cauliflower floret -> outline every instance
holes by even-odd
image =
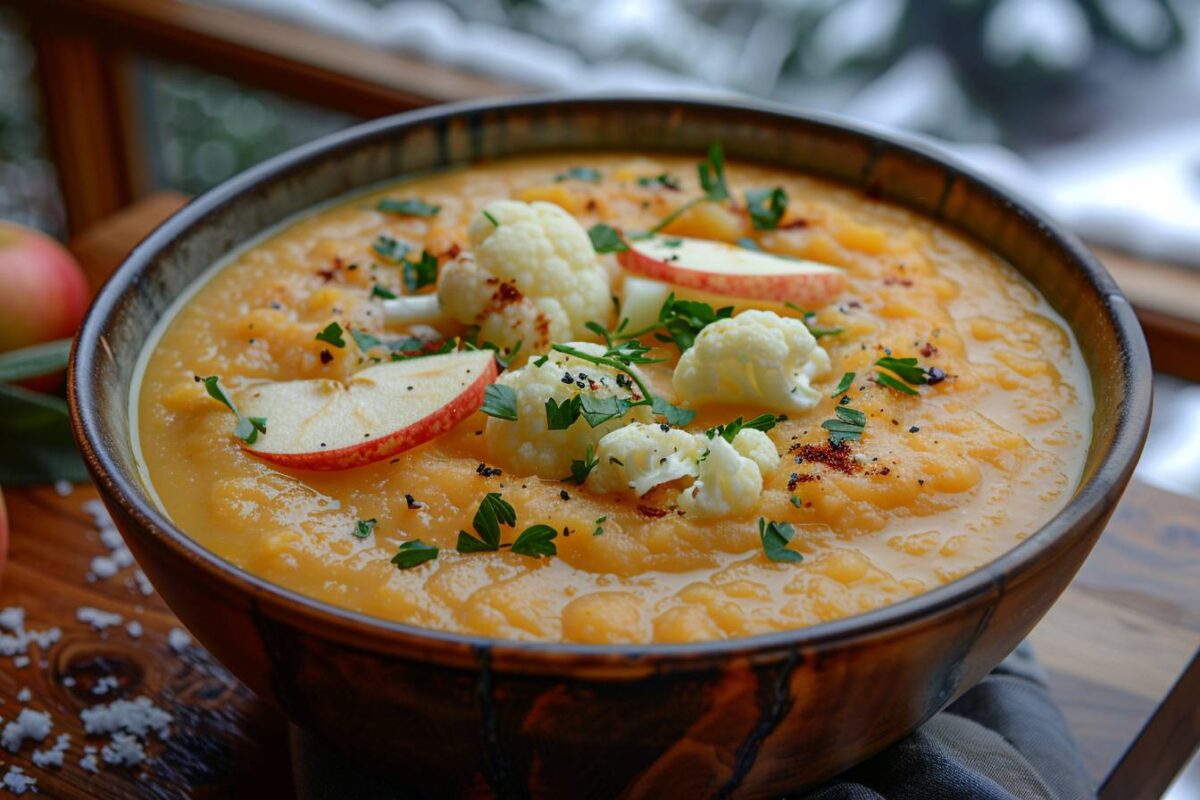
[[[683,354],[674,371],[673,386],[676,394],[692,406],[707,402],[744,403],[783,412],[804,410],[813,407],[822,395],[811,387],[811,380],[828,372],[831,366],[828,355],[800,320],[782,317],[771,311],[747,310],[730,319],[720,320],[704,328],[696,338],[693,346]]]
[[[676,500],[679,508],[691,515],[699,517],[710,517],[744,513],[754,508],[762,491],[763,475],[757,462],[740,454],[736,448],[719,435],[708,441],[707,454],[699,464],[698,476],[692,486],[682,491]]]
[[[444,265],[438,286],[438,301],[442,311],[465,325],[479,325],[481,339],[509,349],[520,341],[525,354],[546,349],[551,343],[591,337],[584,324],[590,321],[605,323],[611,314],[611,276],[598,261],[587,232],[570,214],[552,203],[505,200],[492,203],[467,228],[472,254]]]
[[[639,497],[658,485],[683,477],[697,475],[699,459],[703,449],[696,435],[685,430],[653,424],[633,423],[606,434],[598,443],[596,455],[599,462],[587,480],[586,487],[595,493],[622,492],[630,490]]]
[[[738,454],[755,462],[764,476],[775,469],[779,465],[780,457],[777,448],[770,438],[762,431],[750,428],[745,428],[738,432],[733,440],[732,445]]]
[[[635,406],[624,417],[609,420],[592,429],[582,416],[565,430],[548,430],[546,404],[550,397],[561,403],[582,392],[598,397],[619,396],[629,398],[630,390],[617,384],[617,371],[590,363],[553,350],[540,366],[531,361],[522,367],[504,372],[496,383],[511,387],[517,396],[517,417],[516,421],[488,418],[485,435],[489,451],[521,474],[532,474],[551,479],[560,479],[570,474],[570,461],[584,458],[588,445],[595,446],[608,433],[629,423],[651,421],[654,415],[648,406]],[[589,354],[602,355],[606,348],[593,343],[572,342],[571,347]],[[568,373],[574,378],[570,384],[563,381]]]

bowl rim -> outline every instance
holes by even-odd
[[[1053,553],[1067,548],[1088,524],[1106,518],[1131,475],[1146,436],[1151,400],[1151,365],[1145,338],[1128,301],[1100,263],[1072,233],[928,141],[832,114],[722,96],[672,96],[605,92],[592,94],[557,93],[444,104],[372,120],[329,134],[265,160],[198,196],[164,222],[132,250],[95,296],[73,345],[69,370],[68,399],[74,436],[102,496],[177,555],[199,565],[208,577],[234,592],[296,614],[322,631],[324,637],[352,636],[360,645],[364,638],[390,650],[406,644],[419,646],[430,660],[464,650],[490,652],[492,659],[547,663],[561,659],[597,665],[659,663],[668,666],[847,643],[931,620],[1049,567]],[[187,535],[153,504],[140,485],[126,477],[107,449],[96,398],[100,390],[96,366],[109,320],[157,257],[174,239],[244,194],[345,149],[363,145],[410,127],[457,118],[477,119],[489,113],[532,111],[556,106],[598,110],[637,106],[749,115],[855,137],[872,145],[874,153],[890,150],[945,171],[947,177],[968,182],[1035,226],[1080,270],[1097,295],[1117,341],[1119,356],[1113,379],[1125,392],[1109,444],[1090,478],[1078,486],[1065,506],[1022,542],[976,570],[926,592],[871,611],[800,628],[742,637],[693,643],[600,645],[547,641],[526,641],[431,629],[385,619],[327,603],[266,580],[232,564]],[[1095,429],[1089,447],[1097,446]]]

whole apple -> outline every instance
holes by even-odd
[[[78,264],[66,249],[48,236],[15,223],[0,221],[0,353],[52,340],[73,336],[85,312],[89,293],[86,277]],[[29,388],[46,391],[56,388],[62,376],[48,376],[23,383]]]

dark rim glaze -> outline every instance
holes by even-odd
[[[881,631],[923,623],[984,594],[1001,592],[1007,584],[1021,582],[1054,565],[1055,557],[1107,513],[1130,477],[1147,432],[1151,398],[1151,366],[1145,340],[1129,304],[1107,272],[1076,237],[931,145],[824,114],[795,111],[762,103],[652,97],[555,95],[521,99],[464,103],[429,108],[361,124],[274,157],[229,180],[191,202],[138,245],[100,291],[89,310],[73,348],[69,373],[69,401],[73,428],[88,467],[102,491],[160,543],[201,566],[211,579],[252,598],[255,603],[278,607],[334,639],[389,651],[405,651],[412,659],[440,661],[468,650],[489,652],[499,667],[537,672],[551,670],[564,659],[580,669],[631,666],[689,670],[706,668],[735,656],[754,658],[778,651],[847,645]],[[112,318],[137,290],[144,271],[178,237],[233,200],[358,144],[387,138],[408,127],[465,118],[473,133],[486,126],[486,114],[555,107],[604,115],[606,108],[659,107],[664,115],[680,109],[731,115],[741,121],[760,119],[783,121],[870,145],[871,157],[858,188],[870,190],[871,169],[885,155],[893,152],[946,175],[934,219],[958,181],[969,184],[1012,217],[1039,230],[1044,245],[1080,271],[1101,303],[1121,357],[1104,389],[1122,397],[1110,444],[1065,506],[1026,540],[974,572],[917,596],[868,612],[804,628],[739,638],[684,644],[590,645],[555,642],[527,642],[428,629],[378,618],[313,599],[237,568],[184,534],[153,504],[138,481],[129,479],[108,451],[96,403],[100,390],[96,364],[109,348],[103,338]],[[888,200],[929,215],[905,200],[887,196]],[[1093,429],[1090,448],[1101,446]]]

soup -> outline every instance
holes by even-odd
[[[792,629],[863,612],[922,593],[976,569],[1021,542],[1066,503],[1079,480],[1090,434],[1092,400],[1086,370],[1070,330],[1032,286],[996,255],[932,220],[816,178],[751,164],[725,165],[715,149],[697,170],[696,157],[573,153],[488,163],[370,191],[295,220],[218,264],[168,318],[149,347],[133,408],[144,477],[166,512],[189,535],[238,567],[298,592],[343,607],[427,628],[514,639],[598,643],[689,642]]]

